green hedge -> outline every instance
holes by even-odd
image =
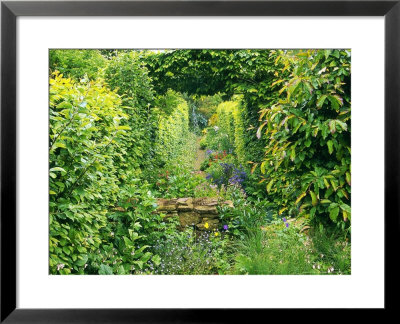
[[[149,172],[169,160],[188,135],[189,131],[188,105],[179,94],[171,92],[156,101],[146,69],[141,63],[137,52],[128,53],[122,52],[111,57],[102,71],[94,80],[86,77],[76,80],[74,73],[67,73],[75,78],[66,78],[58,72],[52,73],[50,77],[50,229],[50,274],[124,274],[145,271],[149,259],[156,265],[160,258],[150,252],[150,247],[163,233],[163,227],[170,226],[163,222],[161,216],[152,212],[156,207],[155,200],[150,191],[150,186],[142,176],[142,170]],[[106,76],[107,83],[100,76]]]
[[[106,215],[108,208],[117,202],[119,189],[118,166],[114,163],[113,156],[121,154],[121,146],[129,128],[121,124],[128,118],[121,107],[121,99],[116,93],[106,88],[102,80],[87,82],[76,82],[70,79],[63,78],[61,74],[55,73],[50,80],[50,179],[50,272],[58,273],[82,272],[90,253],[94,253],[102,243],[101,230],[105,228],[107,219]]]
[[[105,69],[105,76],[108,86],[115,91],[121,96],[123,107],[129,116],[129,118],[126,124],[130,127],[129,137],[126,139],[124,156],[122,156],[119,164],[121,172],[127,182],[130,177],[136,177],[143,169],[152,168],[155,155],[154,147],[153,145],[157,128],[157,117],[154,109],[155,95],[148,72],[141,62],[141,52],[121,52],[110,60]]]
[[[51,72],[58,71],[64,75],[73,79],[78,80],[87,77],[92,80],[102,76],[103,70],[107,64],[107,59],[97,50],[84,49],[86,50],[58,49],[60,50],[50,50],[49,53],[50,60],[49,65]]]
[[[165,95],[158,100],[158,108],[155,109],[159,116],[158,118],[157,137],[155,142],[155,146],[157,153],[162,165],[164,165],[170,160],[174,159],[180,153],[180,148],[185,144],[189,134],[189,108],[187,103],[179,94],[169,90]]]
[[[248,156],[246,155],[245,142],[245,110],[243,104],[238,100],[236,101],[230,101],[221,103],[217,108],[216,115],[217,125],[223,133],[227,134],[229,141],[234,149],[236,155],[239,162],[243,164],[247,163]]]

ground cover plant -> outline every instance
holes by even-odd
[[[308,274],[351,274],[351,51],[345,49],[323,50],[203,50],[51,50],[49,66],[49,274],[152,275],[225,275]]]

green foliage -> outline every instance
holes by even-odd
[[[164,93],[170,88],[187,94],[210,95],[220,93],[224,100],[229,99],[234,95],[242,95],[241,103],[240,116],[236,116],[236,120],[240,125],[237,129],[241,132],[245,129],[245,134],[241,139],[240,147],[247,149],[239,153],[245,153],[245,160],[256,162],[261,161],[265,144],[263,140],[257,141],[255,129],[258,127],[259,111],[262,107],[269,107],[278,97],[278,84],[274,83],[279,75],[283,77],[289,73],[285,70],[281,71],[283,65],[279,62],[275,65],[277,55],[276,51],[270,50],[171,50],[160,53],[152,53],[145,58],[157,92]]]
[[[183,142],[174,148],[175,152],[165,164],[164,168],[159,170],[158,174],[147,175],[147,178],[151,178],[155,192],[158,197],[170,198],[189,197],[195,196],[195,191],[201,183],[205,183],[205,179],[200,175],[193,172],[193,165],[195,161],[196,147],[196,138],[193,134],[189,134],[183,141]]]
[[[240,240],[236,241],[236,246],[235,267],[232,271],[237,274],[279,274],[283,275],[292,274],[351,274],[350,259],[350,245],[345,241],[328,236],[319,232],[317,235],[309,236],[301,232],[299,227],[294,226],[292,221],[287,227],[282,220],[277,220],[264,227],[256,226],[249,226],[243,233]]]
[[[225,207],[220,208],[220,218],[223,223],[228,225],[230,233],[231,233],[242,241],[244,239],[247,232],[256,231],[266,224],[267,224],[272,220],[273,210],[270,203],[264,200],[260,200],[255,202],[248,202],[246,193],[238,186],[230,186],[226,188],[225,196],[226,198],[232,200],[235,207],[234,209]]]
[[[120,154],[118,143],[122,142],[126,133],[126,128],[122,126],[122,121],[128,118],[121,108],[121,100],[117,94],[106,89],[102,80],[75,82],[70,79],[66,79],[56,72],[50,80],[50,168],[50,269],[52,273],[60,273],[65,274],[83,271],[88,254],[98,249],[102,243],[100,232],[106,225],[106,215],[108,207],[114,204],[117,198],[118,188],[118,172],[112,156]]]
[[[76,80],[83,79],[86,75],[91,81],[102,75],[102,69],[107,65],[107,59],[97,50],[73,50],[69,49],[65,50],[60,49],[58,50],[50,50],[49,55],[50,63],[49,61],[50,71],[53,72],[58,71],[62,74]]]
[[[57,274],[284,274],[350,274],[350,243],[342,238],[350,233],[351,205],[350,131],[350,51],[341,50],[168,50],[160,52],[136,50],[50,50],[50,131],[49,135],[50,235],[50,274]],[[219,207],[220,231],[200,234],[191,230],[181,231],[178,220],[156,212],[156,197],[170,198],[185,197],[217,197],[221,201],[232,200],[235,208]],[[307,235],[293,222],[288,225],[276,217],[303,217],[311,228]],[[198,146],[208,151],[201,168],[207,173],[197,172],[205,152],[196,152]],[[252,167],[251,175],[241,165]],[[204,134],[198,145],[196,134]]]
[[[289,78],[276,81],[283,85],[280,91],[282,97],[272,106],[261,110],[261,125],[258,130],[258,136],[263,135],[267,141],[264,159],[260,166],[270,199],[274,201],[281,215],[304,215],[317,222],[328,224],[332,222],[344,228],[351,218],[350,201],[351,190],[350,167],[350,133],[351,129],[350,116],[350,52],[342,50],[310,50],[308,51],[295,51],[279,52],[277,60],[284,64],[284,69],[290,72]]]
[[[321,230],[317,228],[312,235],[313,246],[315,249],[317,257],[317,262],[323,264],[327,264],[338,272],[342,274],[351,274],[351,245],[349,242],[348,238],[344,239],[342,233],[332,233],[328,234],[326,230]]]
[[[158,127],[157,136],[155,144],[156,150],[159,156],[160,162],[164,165],[171,160],[175,161],[180,152],[180,148],[185,144],[189,135],[189,114],[187,102],[178,94],[172,91],[168,91],[165,95],[158,99],[158,106],[155,110],[158,114]]]
[[[120,173],[123,169],[127,153],[130,152],[129,166],[135,166],[130,145],[135,139],[128,122],[130,117],[122,105],[122,100],[116,92],[108,90],[102,80],[77,82],[63,77],[56,72],[50,80],[50,273],[68,274],[73,273],[126,274],[144,270],[152,254],[147,250],[149,242],[157,237],[158,230],[164,229],[161,217],[153,212],[156,207],[155,201],[145,183],[141,183],[133,178],[135,172]],[[109,211],[114,205],[119,205],[119,210]]]
[[[207,146],[207,137],[205,136],[203,137],[202,137],[199,143],[201,151],[202,150],[204,150]]]
[[[200,96],[195,102],[198,108],[197,108],[199,112],[200,113],[208,120],[216,111],[218,105],[223,102],[222,98],[220,94],[216,94],[212,96]]]
[[[227,138],[231,147],[235,146],[234,145],[234,141],[235,135],[234,137],[235,130],[233,116],[233,111],[236,107],[238,103],[232,102],[222,102],[217,108],[216,112],[217,118],[216,127],[218,127],[218,132],[224,134]]]
[[[242,105],[239,101],[230,101],[228,102],[223,102],[217,107],[216,114],[216,119],[215,123],[219,128],[221,133],[227,135],[227,140],[231,149],[235,154],[239,162],[243,164],[247,162],[247,156],[245,146],[246,141],[245,137],[246,135],[244,118],[245,114],[244,109]]]
[[[183,274],[188,275],[223,274],[229,271],[231,259],[228,253],[231,242],[228,236],[222,235],[219,231],[213,232],[206,232],[198,235],[190,229],[185,230],[187,231],[173,233],[164,240],[157,241],[154,247],[154,253],[160,256],[161,261],[158,266],[153,265],[155,274],[179,275]]]
[[[129,118],[125,126],[130,128],[129,135],[126,139],[124,152],[120,157],[118,164],[121,169],[120,171],[125,181],[129,181],[130,178],[135,178],[143,169],[147,169],[153,167],[153,161],[155,157],[155,153],[153,144],[155,140],[155,135],[157,128],[157,120],[156,111],[151,109],[151,105],[154,104],[154,93],[148,73],[141,60],[143,53],[135,51],[128,52],[120,52],[110,60],[105,70],[105,76],[107,80],[107,84],[121,96],[123,107]]]
[[[203,100],[204,96],[197,98],[197,96],[190,96],[186,94],[183,94],[183,98],[187,101],[189,108],[189,127],[190,131],[198,135],[200,134],[200,131],[206,127],[208,123],[208,112],[213,109],[215,110],[213,104],[214,101],[208,102],[208,100]],[[212,97],[205,97],[206,98],[212,98],[217,97],[217,95]]]
[[[284,275],[291,274],[316,274],[320,272],[313,268],[315,255],[312,252],[309,241],[305,235],[300,234],[293,228],[285,228],[282,222],[280,229],[270,233],[260,229],[249,232],[244,236],[244,239],[238,242],[238,248],[239,252],[236,259],[235,271],[239,274],[253,274],[257,275],[276,274]]]
[[[226,152],[224,153],[230,152],[232,153],[234,149],[231,138],[229,136],[226,132],[227,131],[221,130],[218,126],[209,127],[205,129],[206,133],[202,140],[200,144],[202,148],[203,147],[216,152]]]

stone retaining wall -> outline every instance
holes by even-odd
[[[164,213],[169,217],[177,216],[182,227],[189,226],[196,226],[197,229],[202,230],[210,230],[217,229],[219,223],[217,205],[223,206],[224,205],[233,208],[233,204],[232,201],[227,201],[219,202],[217,198],[207,198],[185,198],[165,199],[161,198],[157,199],[157,206],[158,204],[157,212]],[[207,222],[208,224],[208,228],[204,227]]]

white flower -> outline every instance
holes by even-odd
[[[57,271],[59,271],[59,270],[64,268],[65,265],[63,264],[58,264],[57,267]]]
[[[218,126],[214,126],[214,130],[217,132],[219,129],[219,127]]]

